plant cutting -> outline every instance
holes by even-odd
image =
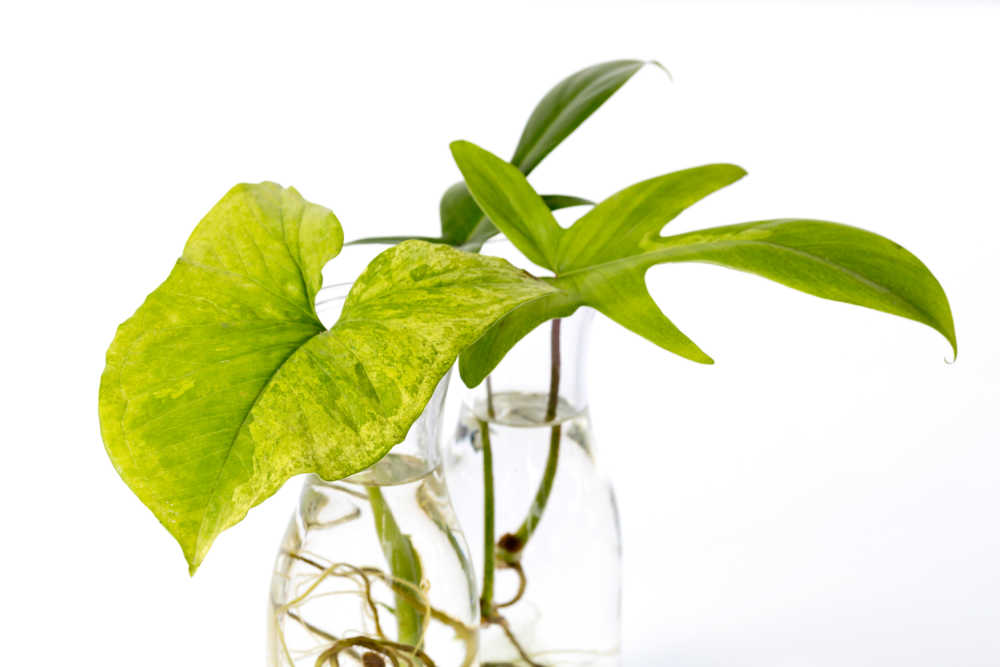
[[[548,573],[526,567],[553,504],[571,422],[579,416],[564,393],[562,321],[590,307],[659,346],[690,360],[711,364],[711,359],[660,311],[645,287],[645,271],[660,263],[699,261],[753,273],[810,294],[906,317],[936,329],[958,350],[945,291],[921,261],[897,244],[871,232],[832,222],[796,218],[749,222],[662,237],[663,226],[696,202],[746,174],[734,165],[716,164],[665,174],[622,189],[563,229],[551,209],[587,201],[577,197],[538,195],[525,175],[645,64],[638,61],[615,61],[583,70],[560,83],[537,107],[510,163],[464,140],[451,145],[464,181],[446,191],[441,207],[442,235],[431,240],[408,238],[378,255],[354,282],[334,322],[324,325],[317,304],[323,268],[343,247],[343,231],[333,213],[274,183],[235,186],[197,225],[169,277],[120,328],[110,346],[100,391],[100,419],[106,450],[123,479],[175,537],[193,574],[216,538],[297,474],[315,475],[302,500],[312,527],[358,530],[350,544],[372,544],[347,560],[303,549],[302,531],[288,533],[278,561],[289,573],[273,618],[272,664],[325,665],[616,664],[616,654],[598,655],[570,645],[558,657],[510,618],[531,601],[529,591]],[[544,471],[525,498],[523,520],[508,527],[496,525],[498,501],[494,464],[499,414],[524,397],[493,390],[489,377],[527,335],[549,321],[549,387],[516,408],[547,435]],[[468,387],[486,386],[473,412],[483,551],[477,604],[461,609],[476,587],[460,588],[469,563],[434,456],[442,381],[455,362]],[[476,251],[498,231],[547,275],[538,276]],[[504,640],[496,656],[476,647],[479,622]],[[495,596],[498,568],[512,571],[519,583],[509,600]],[[343,599],[357,610],[351,623],[333,608]],[[303,644],[290,646],[285,631],[293,626]]]

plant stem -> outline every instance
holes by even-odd
[[[515,562],[535,531],[545,510],[552,488],[559,461],[561,438],[561,425],[555,425],[551,430],[548,456],[542,479],[531,506],[527,515],[515,534],[516,540],[509,540],[516,549],[510,550],[501,548],[500,557],[507,562]]]
[[[376,530],[392,575],[419,588],[423,575],[419,557],[409,537],[402,532],[380,489],[376,486],[369,486],[367,490],[374,517]],[[425,619],[422,611],[397,594],[395,613],[397,624],[398,642],[416,647],[421,646]]]
[[[550,342],[551,355],[550,378],[550,383],[546,415],[546,421],[551,421],[555,419],[557,413],[561,370],[561,350],[560,341],[561,319],[556,319],[552,320]]]
[[[491,419],[495,417],[491,377],[487,376],[486,380],[487,408],[487,414]]]
[[[515,535],[505,534],[497,544],[495,532],[495,498],[492,449],[488,422],[479,419],[483,453],[484,481],[484,564],[483,585],[480,603],[483,623],[499,625],[522,659],[531,667],[542,667],[533,661],[517,639],[507,619],[498,612],[498,608],[513,605],[523,597],[527,582],[519,561],[520,554],[537,527],[549,499],[558,465],[561,437],[561,424],[552,425],[549,451],[544,473],[528,514]],[[545,421],[554,422],[558,413],[559,390],[561,370],[561,352],[560,341],[561,319],[553,319],[551,329],[551,354],[550,381]],[[515,569],[520,579],[519,591],[511,601],[496,605],[493,600],[495,573],[498,556],[503,565]],[[492,387],[487,377],[487,403],[489,418],[493,417]]]
[[[558,466],[561,442],[561,424],[555,424],[551,430],[549,448],[545,469],[528,514],[513,536],[508,535],[503,538],[499,553],[500,558],[507,563],[515,563],[538,525],[547,505]],[[554,421],[558,413],[559,388],[561,377],[561,346],[560,341],[561,319],[553,319],[551,330],[551,359],[550,382],[546,414],[546,422]]]
[[[483,452],[484,498],[484,562],[483,585],[480,602],[482,619],[491,619],[494,613],[493,602],[493,594],[495,571],[495,505],[492,448],[490,440],[489,425],[485,420],[479,421]]]

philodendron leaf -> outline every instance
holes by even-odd
[[[523,131],[511,162],[525,175],[529,174],[539,163],[645,65],[652,64],[662,69],[662,65],[653,61],[631,60],[616,60],[595,65],[579,71],[562,80],[543,97],[531,114]],[[480,247],[485,240],[498,233],[497,229],[478,207],[463,182],[451,186],[443,195],[440,208],[442,238],[451,245]],[[551,210],[563,207],[568,204],[555,197],[546,197]],[[588,203],[584,200],[569,205]]]
[[[913,255],[888,239],[850,226],[814,220],[775,220],[714,228],[666,238],[658,236],[663,226],[691,204],[745,175],[744,170],[732,165],[710,165],[668,174],[633,185],[598,204],[566,230],[559,229],[557,250],[552,260],[550,222],[539,211],[538,196],[515,168],[490,153],[464,142],[455,143],[452,151],[473,195],[495,223],[526,255],[543,247],[553,277],[545,280],[561,291],[508,316],[461,356],[460,369],[464,381],[471,386],[480,383],[518,339],[546,320],[567,315],[581,305],[592,306],[620,324],[668,350],[699,363],[712,361],[660,311],[646,289],[645,272],[653,265],[670,262],[695,261],[708,262],[756,274],[816,296],[856,304],[918,321],[940,331],[958,353],[953,322],[945,292],[929,270]]]
[[[566,230],[559,227],[553,217],[539,205],[539,197],[516,168],[474,144],[459,141],[452,144],[453,155],[479,205],[526,256],[557,275],[549,281],[562,291],[507,318],[461,356],[460,372],[466,384],[478,385],[521,337],[546,320],[571,314],[579,305],[589,305],[664,348],[700,362],[712,361],[662,314],[646,290],[642,272],[618,275],[610,282],[602,272],[576,272],[561,281],[562,271],[581,267],[577,254],[591,259],[583,261],[582,266],[600,265],[606,258],[621,255],[624,249],[635,248],[635,239],[655,234],[663,225],[693,203],[742,177],[746,172],[732,164],[709,165],[670,174],[639,183],[600,203]]]
[[[656,61],[628,60],[618,60],[598,64],[579,71],[564,79],[547,93],[538,104],[527,121],[511,162],[525,174],[529,173],[556,147],[603,104],[637,72],[645,65],[652,64],[663,69]]]
[[[100,421],[106,448],[119,474],[179,542],[193,573],[218,535],[275,492],[290,476],[312,471],[329,480],[342,478],[371,465],[402,439],[459,353],[510,310],[553,292],[553,288],[502,261],[418,241],[405,242],[380,254],[356,281],[337,323],[326,332],[314,313],[314,298],[321,285],[321,268],[342,246],[341,226],[329,210],[304,201],[294,190],[268,183],[236,186],[211,210],[194,231],[170,276],[119,329],[110,347],[100,389]]]

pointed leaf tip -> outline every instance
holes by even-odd
[[[671,83],[674,83],[674,78],[670,70],[659,61],[654,59],[644,61],[644,64],[653,66],[663,71],[666,75]]]
[[[880,235],[848,225],[812,219],[777,219],[711,228],[655,240],[657,248],[646,253],[644,261],[648,263],[697,261],[710,263],[755,274],[815,296],[865,307],[917,321],[939,332],[950,344],[957,359],[957,342],[950,305],[942,286],[923,262],[900,245]]]

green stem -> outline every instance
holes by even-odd
[[[551,492],[558,466],[561,442],[561,424],[555,424],[551,430],[549,448],[544,472],[527,516],[513,535],[505,535],[501,540],[499,556],[503,561],[510,564],[518,561],[520,555],[535,531],[546,508]],[[561,319],[553,319],[551,330],[551,359],[550,382],[546,415],[547,423],[555,420],[558,410],[559,387],[561,378],[561,350],[560,341]]]
[[[519,528],[516,535],[505,534],[497,544],[495,532],[495,497],[493,467],[493,456],[488,421],[479,420],[483,454],[484,482],[484,562],[483,585],[480,601],[483,624],[498,624],[526,664],[532,667],[543,667],[538,663],[534,662],[515,636],[507,619],[498,612],[498,608],[513,605],[522,598],[526,585],[525,574],[518,561],[521,552],[536,528],[548,502],[558,465],[561,436],[561,424],[554,424],[551,431],[549,452],[545,470],[528,515]],[[545,422],[554,422],[558,413],[559,390],[561,367],[560,332],[562,320],[554,318],[551,329],[551,359],[550,382]],[[512,600],[498,605],[494,601],[494,587],[495,573],[498,557],[502,558],[502,563],[516,570],[520,578],[520,586],[517,594]],[[493,418],[492,385],[487,377],[487,405],[489,418]]]
[[[512,548],[500,548],[499,557],[507,562],[516,562],[538,525],[547,505],[552,488],[559,460],[561,437],[561,425],[555,425],[551,431],[548,456],[544,473],[535,497],[527,515],[514,535],[516,539],[512,540],[505,540]]]
[[[495,571],[495,505],[492,448],[490,440],[489,425],[485,420],[479,420],[483,451],[484,501],[484,561],[483,584],[480,602],[482,619],[489,619],[493,617],[493,595]]]
[[[556,319],[552,320],[550,340],[551,357],[550,376],[550,383],[546,416],[546,421],[551,421],[555,419],[557,413],[561,368],[561,350],[560,341],[561,319]]]
[[[487,376],[485,381],[486,383],[487,405],[487,414],[490,419],[495,418],[495,414],[492,387],[491,376]]]
[[[372,509],[377,533],[392,575],[419,588],[423,574],[419,557],[409,537],[402,532],[380,490],[377,486],[368,486],[367,491]],[[424,625],[423,611],[396,593],[395,615],[397,622],[397,638],[399,642],[419,648],[423,635]]]

